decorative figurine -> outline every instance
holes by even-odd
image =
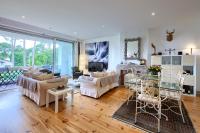
[[[175,53],[175,49],[174,49],[168,48],[170,49],[166,49],[164,50],[169,52],[169,55],[171,55],[171,52],[174,51]]]
[[[167,31],[169,30],[166,31],[167,35],[167,39],[166,37],[167,41],[169,41],[169,42],[173,41],[173,34],[175,33],[175,29],[171,32]]]
[[[151,44],[152,48],[154,49],[154,53],[151,55],[156,55],[156,47],[152,42]]]

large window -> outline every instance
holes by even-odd
[[[16,39],[18,40],[15,40],[14,46],[15,44],[14,51],[14,66],[23,66],[24,64],[24,40],[20,39]]]
[[[34,66],[44,68],[51,70],[54,70],[54,72],[58,72],[62,75],[72,75],[72,71],[71,69],[73,65],[74,62],[73,57],[73,43],[58,41],[53,40],[34,37],[13,33],[3,32],[5,31],[0,31],[0,67],[13,66]]]
[[[53,60],[53,44],[51,40],[51,42],[49,41],[37,41],[35,47],[35,55],[34,64],[37,66],[43,66],[41,67],[46,68],[52,70]]]
[[[25,40],[25,56],[26,54],[25,58],[26,56],[25,61],[25,65],[28,66],[33,66],[34,65],[33,61],[34,57],[34,49],[35,41],[31,40]]]
[[[8,66],[12,66],[13,65],[12,62],[12,41],[10,37],[0,36],[0,65]]]

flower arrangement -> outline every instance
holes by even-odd
[[[159,71],[160,73],[161,71],[161,66],[150,66],[148,69],[148,71],[152,73],[153,75],[157,75]]]

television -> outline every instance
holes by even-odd
[[[88,65],[88,71],[91,72],[98,72],[96,71],[101,72],[104,70],[104,63],[102,62],[89,62]]]

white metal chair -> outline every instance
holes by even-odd
[[[183,74],[179,72],[177,75],[177,81],[176,81],[178,84],[179,90],[175,91],[167,91],[165,90],[161,91],[161,95],[167,97],[168,101],[167,99],[168,103],[170,100],[170,102],[172,105],[173,106],[169,106],[166,104],[164,104],[168,106],[169,107],[165,110],[169,110],[173,112],[178,115],[182,115],[181,116],[184,124],[185,122],[182,110],[182,99],[183,91],[184,77],[185,73],[183,76]],[[180,113],[179,112],[175,112],[173,109],[173,108],[177,108],[178,106]],[[172,102],[172,100],[175,101],[177,101],[177,104],[176,102]]]
[[[133,73],[129,73],[125,75],[125,81],[124,79],[125,83],[124,84],[126,88],[128,88],[127,103],[128,106],[129,101],[136,101],[132,99],[134,95],[134,94],[138,89],[140,86],[140,81],[139,83],[140,80],[137,75],[136,75]]]
[[[161,101],[160,92],[159,81],[148,80],[144,81],[146,80],[142,81],[141,82],[141,88],[139,92],[137,89],[136,94],[136,104],[135,121],[136,124],[137,120],[138,114],[142,113],[146,113],[153,116],[154,117],[158,120],[158,132],[160,132],[160,126],[161,112]],[[147,108],[151,108],[155,110],[157,112],[155,113],[149,112],[145,109]],[[156,86],[158,87],[155,87]]]

